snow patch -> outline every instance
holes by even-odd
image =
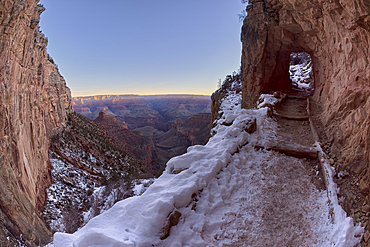
[[[289,69],[290,79],[291,79],[293,84],[295,84],[298,88],[305,89],[312,89],[313,87],[312,76],[313,72],[312,67],[312,63],[311,59],[309,59],[300,64],[290,65]]]
[[[355,246],[361,242],[362,235],[364,234],[364,229],[359,223],[354,226],[352,217],[346,217],[346,213],[339,204],[339,200],[337,196],[339,189],[333,180],[334,168],[330,166],[330,162],[326,155],[323,151],[321,147],[320,143],[316,142],[315,146],[319,153],[319,157],[325,171],[325,176],[328,190],[329,204],[331,215],[333,222],[333,231],[330,233],[333,240],[332,246],[340,247]]]
[[[261,94],[260,99],[259,97],[259,102],[257,106],[258,109],[266,107],[271,107],[275,105],[278,101],[278,99],[272,95],[270,94]]]

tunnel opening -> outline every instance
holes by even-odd
[[[314,92],[314,85],[313,66],[311,57],[308,53],[304,52],[292,52],[290,54],[289,75],[291,82],[291,92],[306,95],[312,95]]]
[[[274,67],[273,73],[268,76],[269,78],[262,91],[264,93],[280,92],[285,93],[291,95],[307,96],[311,96],[314,92],[314,86],[313,63],[312,59],[309,53],[302,51],[298,49],[291,50],[285,49],[281,49],[276,56],[276,60],[274,60],[270,63],[266,63],[266,68],[267,74],[269,73],[268,68]]]

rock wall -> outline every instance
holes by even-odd
[[[51,234],[40,217],[39,211],[44,204],[46,197],[45,188],[51,184],[51,168],[48,157],[49,138],[62,127],[67,117],[67,112],[72,111],[70,90],[66,86],[64,79],[59,73],[57,67],[46,52],[47,39],[38,29],[40,14],[46,9],[38,4],[38,0],[5,0],[0,2],[0,158],[0,246],[10,245],[7,239],[23,239],[26,245],[31,246],[47,243]]]
[[[337,165],[350,171],[351,177],[355,176],[354,185],[352,189],[361,191],[364,196],[368,195],[370,191],[370,117],[368,113],[370,109],[370,52],[369,48],[370,36],[370,0],[250,0],[250,4],[247,8],[248,15],[243,24],[241,38],[243,45],[242,59],[243,107],[253,107],[259,94],[289,88],[291,84],[288,72],[290,53],[304,51],[311,55],[313,62],[315,82],[315,91],[311,101],[317,106],[319,119],[323,127],[321,139],[329,144],[327,149],[335,158]]]

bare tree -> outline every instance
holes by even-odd
[[[244,11],[243,9],[239,15],[238,13],[239,22],[245,21],[244,20],[247,16],[247,12],[244,8]],[[241,0],[241,3],[249,5],[249,0]]]

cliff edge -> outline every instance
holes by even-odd
[[[57,67],[47,53],[47,39],[39,30],[38,26],[40,15],[45,9],[37,0],[6,0],[0,2],[0,121],[0,167],[1,171],[0,182],[0,240],[1,246],[13,246],[20,241],[28,246],[41,245],[48,242],[51,234],[40,217],[39,211],[42,207],[46,199],[45,189],[51,184],[51,167],[48,157],[49,138],[61,129],[67,118],[67,113],[72,111],[70,91],[67,86]]]

